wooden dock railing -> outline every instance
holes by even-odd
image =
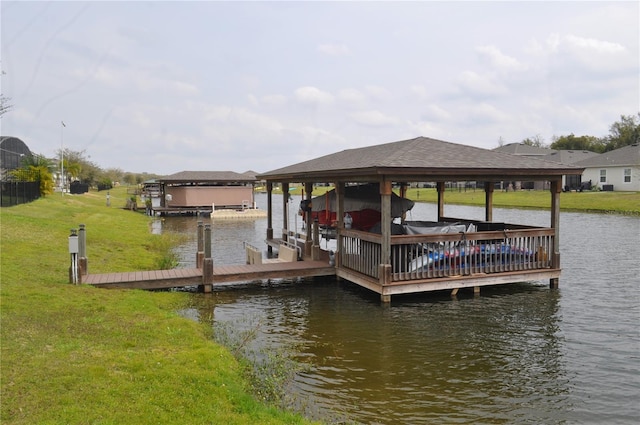
[[[399,235],[391,237],[391,283],[465,275],[499,273],[517,271],[546,269],[551,267],[551,257],[549,253],[553,251],[554,228],[525,228],[516,224],[516,228],[499,231],[491,231],[418,235]],[[376,280],[380,280],[381,248],[381,235],[354,230],[342,230],[340,234],[342,249],[340,253],[340,266],[351,270]]]

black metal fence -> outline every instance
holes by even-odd
[[[40,181],[39,174],[31,176],[25,176],[31,181],[26,181],[14,179],[4,180],[0,181],[0,207],[6,207],[31,202],[39,198],[40,198]]]

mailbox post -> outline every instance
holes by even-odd
[[[79,240],[78,235],[76,229],[71,229],[71,233],[68,239],[69,251],[71,259],[71,263],[69,271],[70,283],[77,284],[79,279],[78,266]]]

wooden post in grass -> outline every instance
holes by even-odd
[[[206,224],[204,227],[204,255],[202,268],[203,278],[203,292],[208,293],[212,291],[213,275],[213,260],[211,250],[211,224]]]
[[[197,226],[197,241],[196,264],[196,268],[200,269],[203,267],[204,251],[204,226],[202,221],[198,221]]]

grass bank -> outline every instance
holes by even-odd
[[[149,218],[123,209],[127,197],[125,189],[111,190],[111,207],[106,207],[106,192],[92,192],[82,195],[52,195],[33,203],[0,209],[0,336],[1,340],[0,375],[0,423],[5,424],[59,424],[63,423],[122,424],[287,424],[308,423],[304,418],[260,403],[253,397],[243,369],[227,349],[213,342],[210,328],[177,315],[177,311],[188,303],[189,295],[181,293],[104,290],[68,284],[69,257],[67,240],[70,229],[83,222],[87,228],[87,251],[90,272],[102,272],[153,269],[172,263],[167,249],[178,241],[179,235],[152,235],[149,231]]]
[[[563,192],[560,196],[561,211],[576,211],[600,213],[610,213],[636,215],[640,215],[640,192],[614,192],[588,191],[586,192]],[[493,197],[493,207],[542,209],[550,208],[551,202],[549,191],[512,191],[508,192],[496,190]],[[485,202],[485,195],[483,189],[451,190],[447,189],[444,196],[445,203],[453,204],[483,206]],[[437,203],[437,190],[430,188],[409,188],[406,196],[413,201]],[[333,187],[319,187],[314,189],[313,196],[322,194]],[[301,195],[302,187],[297,187],[290,192],[295,195]]]

